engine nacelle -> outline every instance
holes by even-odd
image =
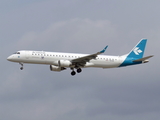
[[[62,67],[69,67],[73,64],[68,60],[59,60],[55,62],[54,61],[54,65]]]
[[[53,71],[58,71],[58,72],[66,69],[67,68],[57,66],[51,65],[50,66],[50,70]]]

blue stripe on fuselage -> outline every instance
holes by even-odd
[[[143,62],[134,62],[132,61],[136,59],[132,58],[126,57],[126,58],[123,62],[119,67],[121,67],[131,65],[141,64]]]

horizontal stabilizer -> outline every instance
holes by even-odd
[[[154,56],[152,55],[150,56],[149,56],[139,59],[132,61],[135,62],[140,62],[150,58]]]

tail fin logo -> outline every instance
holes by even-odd
[[[143,51],[138,48],[140,47],[136,47],[133,51],[136,55],[138,55],[143,52]]]

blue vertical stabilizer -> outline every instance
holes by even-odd
[[[137,59],[142,58],[145,50],[146,42],[147,44],[147,39],[144,39],[140,40],[140,41],[131,51],[128,55],[127,57],[129,58],[133,58]]]
[[[125,59],[121,65],[119,67],[130,65],[133,65],[142,63],[142,61],[135,62],[135,60],[143,58],[144,53],[146,44],[147,43],[147,39],[143,39],[141,40],[140,40],[138,44],[126,55],[125,55],[121,57],[125,57]]]

